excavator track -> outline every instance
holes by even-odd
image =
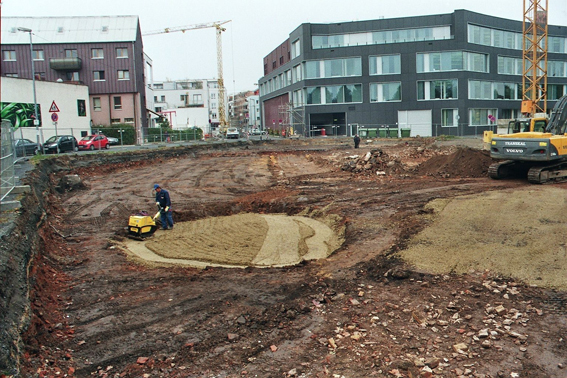
[[[528,172],[528,182],[538,184],[551,183],[555,183],[567,181],[567,162],[566,160],[557,163],[540,166],[535,166],[530,168]]]
[[[491,164],[488,169],[488,176],[493,179],[502,179],[507,178],[513,175],[514,167],[517,162],[510,160],[504,160]]]

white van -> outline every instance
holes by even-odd
[[[226,138],[229,139],[238,139],[239,137],[239,132],[237,128],[233,127],[229,127],[227,130],[226,134]]]

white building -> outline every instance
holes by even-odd
[[[204,79],[200,80],[183,80],[160,82],[154,82],[153,87],[153,91],[154,111],[164,116],[169,120],[170,124],[173,129],[184,129],[190,127],[200,127],[206,135],[212,132],[211,128],[215,129],[219,124],[219,89],[217,80],[211,80]],[[225,97],[225,104],[228,102]]]
[[[247,114],[248,122],[248,126],[252,128],[256,128],[260,127],[261,123],[260,116],[259,95],[255,95],[247,97],[248,107],[248,116]]]
[[[3,111],[3,117],[11,121],[15,131],[15,138],[29,139],[36,142],[39,133],[39,142],[42,143],[53,135],[74,135],[78,140],[83,136],[91,133],[91,111],[88,86],[84,85],[43,81],[36,80],[36,98],[41,125],[36,129],[32,121],[24,122],[22,127],[16,123],[23,118],[16,115],[27,109],[30,114],[30,119],[33,112],[33,81],[29,79],[2,77],[1,82],[1,107]],[[10,113],[11,108],[14,114]]]

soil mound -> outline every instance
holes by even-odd
[[[405,169],[399,158],[395,156],[391,156],[381,149],[373,149],[362,156],[356,155],[349,156],[343,164],[341,168],[344,171],[348,171],[359,174],[368,174],[366,175],[376,174],[380,172],[383,174],[388,174],[404,172]]]
[[[470,148],[458,148],[455,152],[448,155],[437,155],[422,163],[418,166],[417,173],[421,175],[435,176],[444,178],[455,177],[486,177],[490,165],[493,162],[489,155],[489,151],[478,150]]]

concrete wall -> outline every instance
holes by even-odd
[[[59,109],[57,125],[57,134],[73,134],[78,140],[81,136],[81,132],[90,132],[91,111],[88,87],[84,85],[36,81],[36,92],[37,104],[40,105],[41,115],[40,139],[43,141],[56,134],[56,128],[51,118],[50,108],[54,100]],[[1,94],[1,102],[10,102],[33,103],[33,87],[32,80],[26,79],[2,77]],[[22,127],[15,131],[15,138],[21,137],[35,141],[37,133],[35,127]],[[79,116],[77,100],[85,100],[86,110],[86,116]]]

